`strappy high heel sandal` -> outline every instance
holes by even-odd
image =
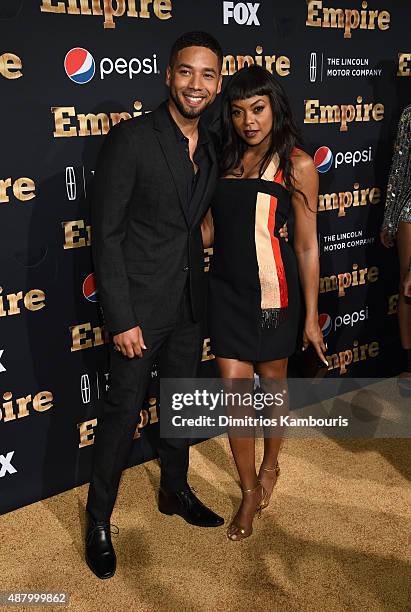
[[[264,467],[261,464],[260,471],[261,473],[261,470],[268,472],[275,473],[276,477],[276,481],[274,485],[275,486],[277,482],[277,480],[280,474],[280,467],[278,461],[277,461],[276,465],[274,468],[270,468]],[[264,499],[262,501],[262,508],[260,509],[265,509],[269,504],[272,493],[272,491],[269,495],[266,490],[265,492],[266,494]]]
[[[242,540],[252,535],[253,530],[252,524],[248,530],[240,525],[235,523],[234,519],[230,524],[227,529],[227,536],[229,540],[236,541]],[[254,488],[250,489],[242,489],[242,493],[250,493],[254,492],[261,487],[261,499],[260,503],[255,512],[255,515],[258,515],[258,518],[261,518],[261,514],[264,507],[266,507],[262,505],[266,502],[267,493],[262,484],[258,480],[258,484]],[[238,531],[232,532],[233,527]]]

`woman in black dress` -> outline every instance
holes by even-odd
[[[242,389],[248,380],[251,390],[256,372],[265,391],[273,389],[273,383],[286,379],[288,357],[295,353],[301,308],[300,299],[300,281],[305,303],[305,320],[303,336],[303,348],[313,345],[320,359],[327,363],[324,353],[326,349],[318,323],[317,300],[319,284],[319,266],[316,221],[318,190],[318,176],[312,158],[297,147],[298,135],[287,98],[282,88],[269,72],[257,65],[239,71],[228,84],[222,103],[222,144],[220,177],[212,206],[203,224],[203,237],[205,244],[214,244],[214,253],[210,271],[209,318],[211,344],[222,378],[235,386],[235,381],[241,379]],[[264,438],[264,456],[257,475],[255,464],[255,441],[253,428],[249,436],[238,436],[229,429],[230,444],[239,474],[243,495],[240,507],[228,529],[227,536],[234,541],[251,536],[254,515],[267,505],[279,472],[277,458],[282,438],[268,436]],[[294,246],[279,238],[281,228],[288,218],[292,207],[294,214]]]

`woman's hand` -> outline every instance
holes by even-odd
[[[307,349],[310,343],[312,344],[319,357],[322,362],[328,366],[328,362],[326,358],[325,353],[327,349],[327,346],[324,342],[323,335],[318,323],[318,317],[314,320],[306,320],[303,335],[303,351]]]
[[[279,233],[280,237],[286,241],[287,243],[288,241],[288,230],[287,223],[286,223],[280,228]]]

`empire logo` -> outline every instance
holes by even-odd
[[[141,102],[137,100],[133,104],[135,111],[131,114],[127,112],[113,112],[108,114],[101,112],[97,114],[91,113],[84,114],[82,113],[77,114],[74,106],[62,107],[52,107],[51,110],[54,116],[55,128],[53,135],[55,138],[70,137],[100,136],[108,133],[111,126],[128,119],[139,116],[148,111],[143,111]],[[72,124],[77,121],[77,125]]]
[[[349,191],[327,194],[318,195],[318,212],[338,210],[338,217],[342,217],[346,216],[347,209],[354,207],[362,207],[370,204],[374,205],[380,203],[381,199],[381,190],[376,187],[360,189],[359,183],[354,183],[353,187],[353,191]]]
[[[104,17],[103,25],[104,29],[114,29],[116,25],[114,18],[123,17],[146,19],[150,19],[153,15],[160,20],[167,20],[172,18],[172,0],[69,0],[53,2],[53,0],[42,0],[40,7],[40,11],[46,13],[53,13],[75,15],[83,15]]]
[[[230,76],[242,68],[247,66],[256,65],[265,67],[270,72],[273,74],[284,77],[289,75],[291,63],[289,58],[283,55],[263,55],[263,47],[258,44],[255,50],[256,54],[255,56],[249,55],[236,55],[238,56],[228,55],[224,56],[223,60],[222,75],[225,76]]]
[[[398,56],[399,57],[398,62],[398,67],[397,76],[402,77],[410,77],[411,75],[411,53],[399,53]]]
[[[342,297],[346,295],[346,290],[351,287],[355,287],[368,284],[372,284],[378,281],[379,277],[379,268],[376,266],[372,266],[368,268],[358,269],[358,264],[354,263],[352,267],[352,271],[329,276],[321,277],[320,280],[320,294],[338,290],[338,297]]]
[[[36,189],[34,181],[31,179],[26,177],[22,177],[14,180],[10,177],[5,179],[0,179],[0,203],[10,203],[10,195],[13,194],[16,199],[22,202],[29,201],[36,197],[35,189]]]
[[[30,290],[24,294],[23,291],[8,294],[4,297],[2,294],[4,288],[0,287],[0,317],[11,316],[21,314],[21,306],[30,311],[38,311],[45,307],[45,302],[46,296],[43,290],[37,289]]]
[[[38,413],[47,411],[53,407],[53,395],[51,391],[39,391],[33,398],[31,394],[21,397],[14,400],[12,392],[8,391],[2,395],[4,401],[0,408],[0,421],[7,422],[26,417],[33,413],[33,410]]]
[[[368,4],[365,0],[361,4],[362,10],[353,9],[331,8],[323,8],[323,4],[322,0],[309,0],[307,3],[307,15],[306,26],[313,27],[340,29],[344,29],[344,38],[348,39],[352,37],[351,30],[361,29],[362,30],[374,30],[377,28],[382,31],[390,29],[390,12],[386,10],[368,10]]]
[[[92,327],[91,323],[87,322],[87,323],[76,325],[69,328],[71,335],[71,352],[74,352],[104,345],[109,342],[109,335],[102,326],[98,326]]]
[[[0,57],[0,75],[7,79],[12,80],[18,79],[23,76],[22,67],[22,62],[20,58],[16,55],[12,53],[3,53]]]
[[[305,112],[304,123],[309,124],[323,124],[340,123],[340,131],[344,132],[348,131],[348,124],[352,122],[359,122],[380,121],[384,119],[384,113],[385,109],[383,103],[363,103],[363,98],[359,95],[356,100],[358,104],[326,105],[320,105],[320,100],[305,100]]]
[[[141,435],[141,430],[148,425],[154,424],[158,422],[157,402],[157,398],[153,397],[148,399],[148,405],[140,411],[140,421],[136,428],[133,439],[138,439]],[[94,430],[98,424],[97,418],[82,422],[77,425],[79,432],[79,448],[83,448],[94,444],[95,437]]]
[[[376,358],[379,354],[379,343],[375,341],[361,345],[355,340],[352,347],[326,357],[329,365],[328,370],[334,370],[339,369],[339,374],[342,375],[347,374],[348,366],[368,360],[370,358]]]
[[[62,225],[64,233],[64,238],[63,249],[67,250],[76,248],[89,247],[91,244],[91,226],[86,224],[85,220],[79,219],[80,220],[66,221],[62,222]]]

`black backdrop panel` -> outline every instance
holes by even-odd
[[[329,346],[330,376],[383,376],[398,373],[400,349],[396,316],[398,285],[396,252],[383,250],[378,239],[395,129],[402,108],[410,102],[411,55],[409,32],[411,9],[404,3],[375,0],[365,3],[357,1],[230,2],[219,0],[119,0],[115,2],[68,0],[6,1],[0,6],[0,60],[1,148],[0,181],[0,384],[2,403],[0,410],[0,512],[5,512],[81,484],[89,479],[94,434],[107,381],[107,348],[101,323],[90,254],[91,233],[88,198],[96,157],[105,133],[116,121],[154,109],[166,95],[164,79],[170,45],[184,30],[205,29],[220,39],[225,54],[224,79],[244,65],[254,62],[267,66],[283,82],[305,139],[305,149],[314,157],[320,172],[319,233],[321,248],[320,320]],[[154,457],[153,441],[158,432],[156,409],[157,373],[154,369],[141,427],[136,434],[130,466]],[[206,328],[201,375],[215,372]],[[218,113],[218,102],[207,118],[213,123]]]

